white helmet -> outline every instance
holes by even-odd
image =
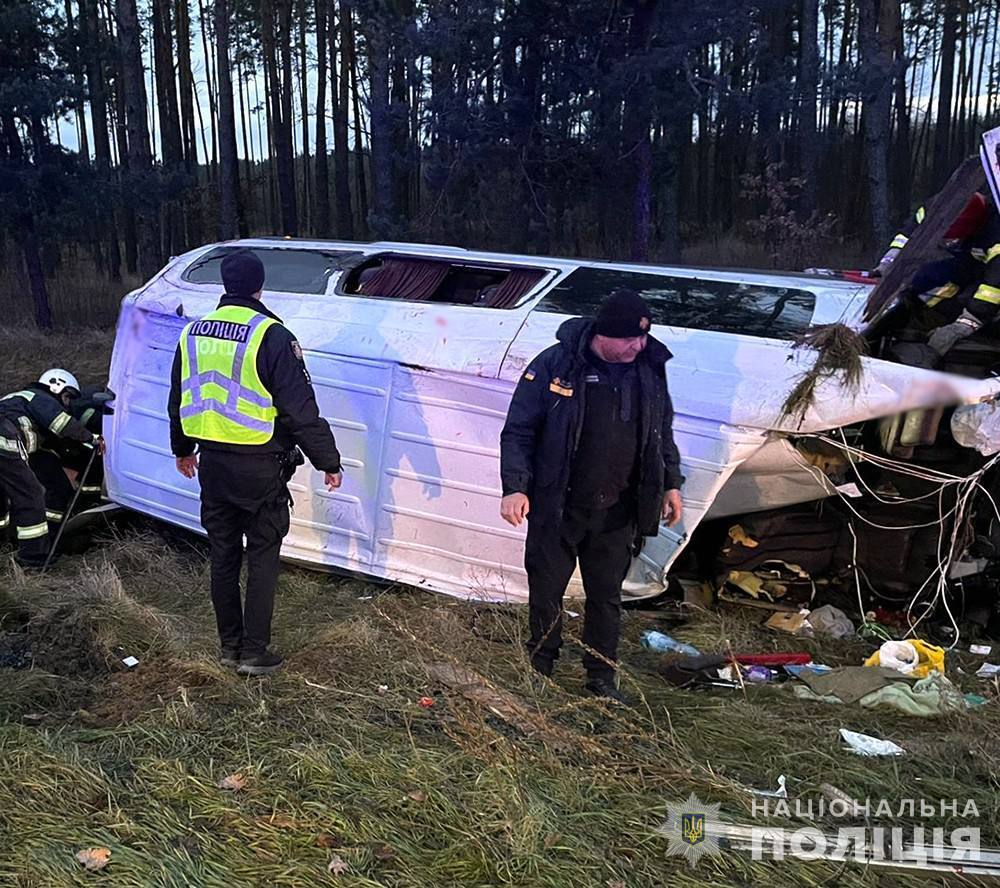
[[[48,388],[54,395],[58,396],[67,389],[72,389],[77,396],[81,392],[79,383],[74,375],[63,369],[53,368],[44,372],[37,381]]]

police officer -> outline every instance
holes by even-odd
[[[243,248],[227,255],[220,264],[225,293],[216,310],[184,327],[174,360],[169,405],[171,444],[178,471],[190,479],[200,470],[202,524],[210,541],[211,591],[221,646],[221,662],[246,675],[266,675],[279,669],[284,658],[268,650],[281,543],[289,528],[290,495],[286,484],[302,458],[297,445],[324,476],[330,491],[342,485],[341,461],[331,429],[320,414],[299,344],[289,330],[260,302],[266,273],[259,257]],[[245,605],[241,606],[240,579],[245,536],[248,568]]]
[[[49,522],[57,523],[63,516],[46,509],[47,492],[32,467],[48,439],[67,439],[95,447],[103,454],[104,442],[67,412],[70,402],[79,395],[79,385],[75,377],[66,370],[54,368],[43,373],[38,382],[0,399],[0,485],[9,503],[9,520],[15,525],[19,551],[14,559],[24,567],[38,568],[44,565],[50,549]]]
[[[661,518],[675,526],[682,515],[680,459],[672,434],[673,410],[667,387],[665,366],[670,350],[648,334],[652,315],[646,302],[632,289],[618,289],[605,299],[595,319],[575,318],[560,325],[556,343],[531,361],[515,390],[501,437],[502,517],[515,527],[528,520],[525,561],[529,587],[529,653],[534,670],[550,676],[561,645],[562,598],[578,561],[586,597],[583,637],[589,692],[624,703],[616,682],[621,586],[631,562],[633,544],[637,536],[657,535]]]

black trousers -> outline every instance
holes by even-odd
[[[240,454],[206,449],[201,452],[199,470],[201,482],[201,520],[210,542],[211,574],[211,593],[221,645],[225,648],[239,649],[242,655],[250,657],[262,654],[269,644],[275,592],[280,565],[279,556],[281,543],[289,529],[289,493],[281,465],[274,454]],[[240,579],[245,537],[248,569],[245,604],[241,604]]]
[[[585,510],[566,508],[561,527],[529,522],[525,552],[525,564],[529,586],[529,652],[536,667],[545,674],[550,673],[561,646],[562,604],[565,590],[579,561],[586,601],[582,639],[585,645],[600,653],[600,658],[586,651],[582,661],[591,678],[610,678],[614,675],[620,629],[621,587],[630,565],[635,526],[631,511],[620,505],[609,509]]]
[[[57,524],[63,520],[67,508],[73,497],[74,489],[63,467],[62,459],[58,454],[45,450],[40,450],[29,457],[29,465],[33,473],[45,489],[45,498],[46,516],[50,523]]]
[[[0,487],[6,496],[7,508],[0,507],[0,518],[9,513],[9,521],[15,527],[18,540],[18,555],[31,562],[43,561],[48,554],[50,542],[46,518],[45,489],[32,471],[27,461],[19,455],[0,455]]]

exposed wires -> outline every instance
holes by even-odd
[[[952,649],[959,643],[960,631],[948,599],[947,588],[949,572],[958,554],[960,535],[969,520],[973,503],[978,492],[984,493],[999,520],[1000,511],[994,498],[982,483],[983,476],[1000,460],[1000,453],[966,477],[915,466],[882,455],[869,452],[848,444],[844,431],[839,429],[840,440],[823,434],[803,434],[798,437],[812,437],[840,450],[846,455],[860,486],[879,503],[903,506],[938,496],[938,520],[923,523],[900,525],[883,525],[861,514],[841,489],[834,489],[854,517],[877,529],[892,531],[921,529],[940,526],[937,549],[937,564],[909,602],[906,613],[910,628],[907,637],[914,635],[917,628],[934,610],[941,603],[954,631],[954,639],[947,649]],[[865,481],[857,464],[865,460],[881,468],[936,485],[936,489],[917,497],[907,498],[884,498]],[[851,519],[847,524],[853,540],[852,565],[862,622],[868,624],[861,594],[860,570],[857,563],[857,536]],[[817,478],[822,487],[829,490],[830,480],[816,467],[804,463],[804,468]],[[955,504],[945,512],[945,491],[954,488]],[[951,519],[951,533],[945,534],[945,521]],[[930,598],[921,600],[928,588],[935,590]],[[866,576],[865,581],[873,593],[877,594]],[[922,612],[914,619],[914,612],[919,606]]]

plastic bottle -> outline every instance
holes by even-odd
[[[682,654],[686,656],[700,656],[700,651],[691,645],[680,642],[665,634],[654,630],[647,630],[641,637],[641,644],[648,649],[659,652],[672,652]]]

